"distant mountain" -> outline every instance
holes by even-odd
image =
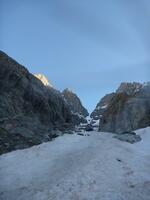
[[[123,132],[135,130],[139,128],[144,128],[142,127],[150,126],[150,83],[146,83],[142,84],[133,82],[135,83],[122,83],[116,91],[116,92],[105,96],[99,103],[99,107],[97,107],[98,112],[97,113],[100,119],[100,128],[99,126],[100,131],[113,132],[122,133]],[[90,115],[93,116],[95,112],[95,111]]]
[[[46,78],[42,75],[36,75],[36,77],[30,73],[27,69],[19,64],[14,60],[4,53],[5,52],[0,51],[0,153],[2,153],[17,149],[28,147],[42,142],[50,140],[53,136],[53,130],[64,130],[68,128],[73,126],[73,116],[70,109],[68,105],[65,101],[63,96],[60,92],[49,86],[51,86]]]
[[[81,102],[78,96],[74,93],[73,92],[73,91],[67,88],[68,89],[65,89],[62,93],[64,97],[64,98],[67,103],[69,107],[72,112],[73,113],[85,118],[86,117],[89,115],[88,111],[84,107]]]

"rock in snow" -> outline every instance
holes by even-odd
[[[112,134],[104,133],[91,132],[90,136],[66,135],[57,138],[52,142],[45,143],[25,150],[19,150],[0,156],[0,199],[3,200],[82,200],[149,200],[150,194],[150,131],[150,127],[135,132],[142,137],[142,141],[132,144],[120,141],[115,139]]]
[[[117,134],[113,137],[118,139],[119,139],[119,140],[128,142],[132,144],[140,141],[141,139],[142,138],[138,135],[130,133],[124,133],[122,134]]]
[[[88,131],[93,131],[93,128],[92,124],[87,124],[85,130]]]

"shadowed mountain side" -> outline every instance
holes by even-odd
[[[29,73],[27,69],[19,64],[14,60],[1,51],[0,52],[0,121],[1,133],[3,132],[5,134],[1,134],[0,153],[10,151],[14,149],[23,148],[49,140],[53,137],[53,130],[55,129],[64,130],[69,127],[72,127],[72,114],[61,93],[53,88],[45,85],[37,78],[33,75]],[[16,134],[16,141],[14,140],[10,142],[11,139],[15,137]],[[4,142],[5,135],[7,135],[7,140]],[[18,139],[21,142],[17,142]]]
[[[65,89],[62,93],[64,97],[64,98],[73,114],[77,114],[77,115],[81,117],[79,118],[83,118],[83,119],[89,115],[88,111],[86,109],[82,104],[78,96],[69,89],[67,89],[69,88]]]
[[[49,82],[45,75],[41,74],[34,74],[34,76],[40,80],[45,86],[53,87]]]
[[[100,125],[99,130],[101,131],[121,133],[125,132],[129,132],[137,129],[142,128],[149,126],[150,126],[150,83],[144,84],[143,85],[138,83],[122,83],[116,93],[113,93],[111,100],[109,102],[105,108],[100,119]]]
[[[100,119],[101,116],[107,107],[115,93],[112,93],[105,95],[99,102],[96,106],[96,107],[93,112],[92,112],[90,116],[92,117],[90,118],[96,119],[94,120]]]

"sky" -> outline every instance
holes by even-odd
[[[0,49],[5,52],[27,68],[32,73],[42,73],[48,78],[50,83],[57,89],[61,91],[66,88],[72,89],[80,98],[84,106],[91,112],[95,107],[98,102],[104,95],[115,91],[121,82],[144,82],[150,80],[150,0],[12,0],[0,0]]]

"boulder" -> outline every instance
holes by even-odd
[[[87,124],[85,128],[86,131],[93,131],[93,127],[92,124]]]
[[[122,141],[128,142],[132,144],[137,142],[141,141],[141,137],[139,135],[128,133],[124,133],[126,134],[118,134],[113,137]]]

